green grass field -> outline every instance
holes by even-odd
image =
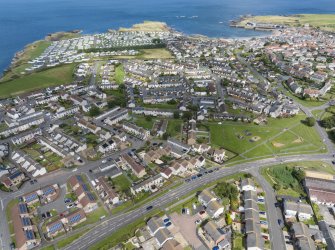
[[[123,175],[119,175],[121,176],[118,176],[112,179],[112,183],[116,186],[117,190],[123,192],[127,191],[130,187],[131,186],[131,182],[128,179],[128,178]]]
[[[307,24],[308,24],[316,28],[319,28],[323,30],[330,31],[334,31],[335,29],[335,15],[333,14],[298,14],[300,15],[282,16],[275,15],[273,16],[257,16],[245,19],[241,22],[241,25],[245,25],[248,21],[255,22],[262,22],[269,23],[282,24],[290,26],[301,26]]]
[[[43,40],[40,40],[26,46],[23,53],[20,55],[19,60],[17,60],[13,68],[8,72],[5,75],[0,81],[6,81],[11,79],[11,77],[16,76],[20,76],[23,74],[21,73],[26,73],[25,70],[29,65],[27,62],[41,55],[44,51],[51,43],[51,42]]]
[[[125,75],[124,69],[122,64],[118,65],[115,69],[115,77],[114,75],[116,83],[120,84],[123,83]]]
[[[305,115],[300,114],[292,118],[278,119],[269,118],[267,125],[260,125],[238,122],[224,122],[220,125],[217,123],[205,123],[209,128],[211,136],[211,145],[218,147],[223,147],[228,150],[249,158],[268,156],[275,154],[288,154],[297,153],[301,154],[313,152],[325,152],[324,146],[315,128],[304,125],[301,121],[305,119]]]
[[[181,119],[173,119],[169,120],[167,128],[167,133],[169,133],[171,137],[181,137],[181,126],[183,122]]]
[[[136,125],[144,128],[150,130],[152,129],[154,124],[156,120],[156,118],[154,117],[151,118],[151,120],[146,120],[148,119],[144,116],[140,116],[136,115],[135,117],[134,115],[134,122]]]
[[[0,98],[4,98],[17,95],[51,86],[54,86],[73,82],[72,75],[76,64],[67,64],[69,65],[64,65],[50,69],[24,76],[20,78],[0,83]]]
[[[316,161],[310,161],[306,162],[287,163],[279,165],[268,167],[262,168],[261,171],[262,176],[273,186],[275,184],[281,184],[281,189],[277,191],[277,194],[282,195],[290,195],[294,197],[298,197],[301,195],[306,195],[302,187],[297,180],[293,177],[292,172],[293,168],[296,167],[302,168],[308,170],[323,172],[329,173],[331,174],[335,174],[335,171],[330,164],[324,162]]]

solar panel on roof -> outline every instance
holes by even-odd
[[[45,191],[44,189],[44,195],[48,195],[54,192],[54,189],[52,187],[48,187]]]
[[[93,194],[91,193],[87,193],[87,195],[90,201],[95,201],[95,198]]]
[[[33,240],[34,238],[34,234],[32,230],[29,230],[25,231],[26,236],[28,240]]]
[[[27,207],[25,204],[19,204],[19,210],[21,214],[23,213],[27,213],[28,212]]]
[[[81,214],[76,214],[76,215],[70,218],[69,220],[71,224],[72,224],[80,220],[81,218]]]
[[[83,184],[82,187],[84,191],[88,192],[89,190],[86,184]]]
[[[31,194],[25,197],[26,201],[29,202],[34,200],[38,197],[36,193],[32,193],[34,194]]]
[[[51,233],[53,233],[60,230],[62,227],[62,223],[58,222],[60,223],[55,224],[50,227],[49,227],[48,231]]]
[[[13,174],[8,178],[12,179],[16,179],[15,178],[21,175],[21,172],[17,172]]]
[[[25,226],[30,226],[31,225],[31,221],[30,218],[24,217],[22,219],[22,224]]]
[[[79,182],[83,182],[82,176],[78,175],[76,177]]]

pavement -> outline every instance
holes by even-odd
[[[252,173],[262,167],[281,164],[286,162],[307,161],[330,160],[331,156],[324,154],[319,154],[317,155],[294,156],[280,157],[260,160],[253,162],[244,163],[233,166],[235,167],[223,168],[210,174],[205,175],[201,177],[178,187],[148,203],[140,207],[129,212],[112,216],[105,221],[100,223],[92,228],[89,232],[65,247],[66,250],[77,249],[85,249],[97,243],[128,224],[149,214],[150,211],[146,211],[146,207],[150,205],[154,208],[163,209],[172,202],[198,188],[199,187],[233,174],[243,172],[247,172],[252,171]],[[285,242],[278,224],[276,221],[279,215],[273,214],[270,212],[269,218],[270,232],[272,236],[271,245],[272,243],[272,249],[279,250],[285,249]],[[276,202],[274,195],[270,195],[274,192],[267,183],[261,180],[260,183],[266,192],[270,192],[270,194],[266,196],[268,211],[277,211],[274,207],[274,203]]]

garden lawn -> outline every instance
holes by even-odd
[[[137,126],[142,127],[146,129],[150,130],[152,129],[155,122],[155,118],[153,117],[151,117],[151,119],[146,118],[146,116],[134,116],[134,122]]]
[[[117,190],[123,192],[127,191],[130,187],[131,186],[131,182],[129,181],[127,177],[122,174],[122,175],[116,177],[112,179],[112,183],[115,185]]]
[[[167,128],[167,133],[172,137],[180,137],[181,135],[181,126],[183,122],[181,119],[173,119],[169,120]]]

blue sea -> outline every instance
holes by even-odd
[[[228,38],[253,36],[260,35],[265,33],[229,28],[229,21],[245,14],[262,15],[268,15],[275,14],[284,15],[306,13],[335,13],[335,0],[0,0],[0,72],[8,67],[14,54],[27,44],[44,37],[49,33],[77,29],[83,30],[84,33],[96,33],[103,32],[110,28],[127,27],[145,20],[163,21],[175,29],[188,34],[201,34],[213,37],[224,37]]]

